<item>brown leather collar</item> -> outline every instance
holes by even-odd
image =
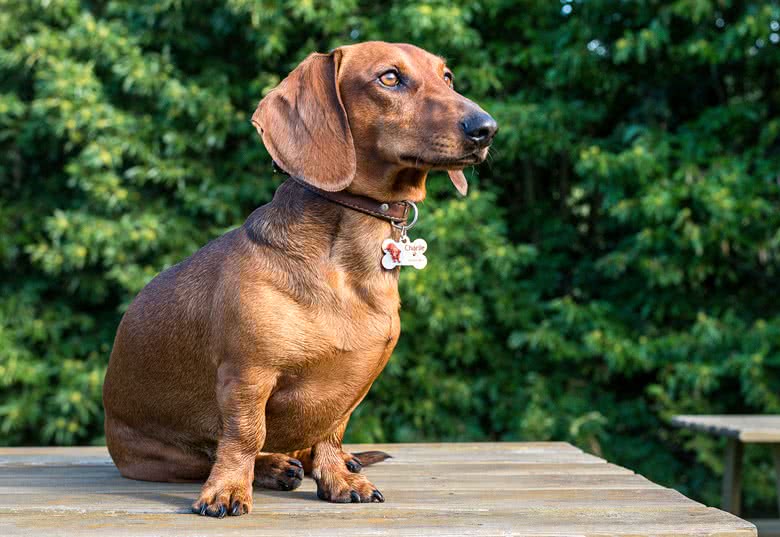
[[[410,206],[407,202],[383,202],[364,196],[349,193],[344,191],[334,192],[326,191],[307,183],[301,179],[293,176],[280,168],[274,161],[273,163],[274,170],[287,176],[308,190],[332,202],[363,213],[398,225],[405,224],[407,220]]]

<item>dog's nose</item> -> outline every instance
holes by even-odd
[[[469,140],[481,146],[485,146],[489,144],[498,130],[498,126],[495,120],[487,113],[480,111],[464,119],[461,123],[464,133]]]

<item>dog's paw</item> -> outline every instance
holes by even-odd
[[[361,474],[342,472],[333,472],[324,471],[315,473],[314,477],[317,484],[317,496],[323,500],[338,503],[359,503],[384,502],[384,496],[366,477]]]
[[[203,487],[199,499],[192,505],[192,511],[197,514],[218,518],[222,518],[227,515],[236,516],[249,513],[252,507],[252,488],[251,483],[218,482],[214,483],[207,482]]]
[[[304,471],[302,463],[296,459],[283,454],[268,454],[257,457],[255,461],[254,478],[255,482],[259,486],[270,489],[286,491],[293,490],[299,487],[302,481],[304,475]]]

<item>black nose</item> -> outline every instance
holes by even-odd
[[[461,123],[464,132],[467,138],[473,142],[481,146],[488,145],[498,130],[498,126],[495,120],[488,114],[481,111],[464,119]]]

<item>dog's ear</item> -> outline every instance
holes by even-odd
[[[338,86],[338,72],[341,59],[341,51],[337,49],[329,54],[311,54],[260,102],[252,118],[252,122],[261,136],[264,144],[273,159],[284,171],[321,189],[328,191],[341,191],[351,183],[355,175],[356,161],[354,143]]]

